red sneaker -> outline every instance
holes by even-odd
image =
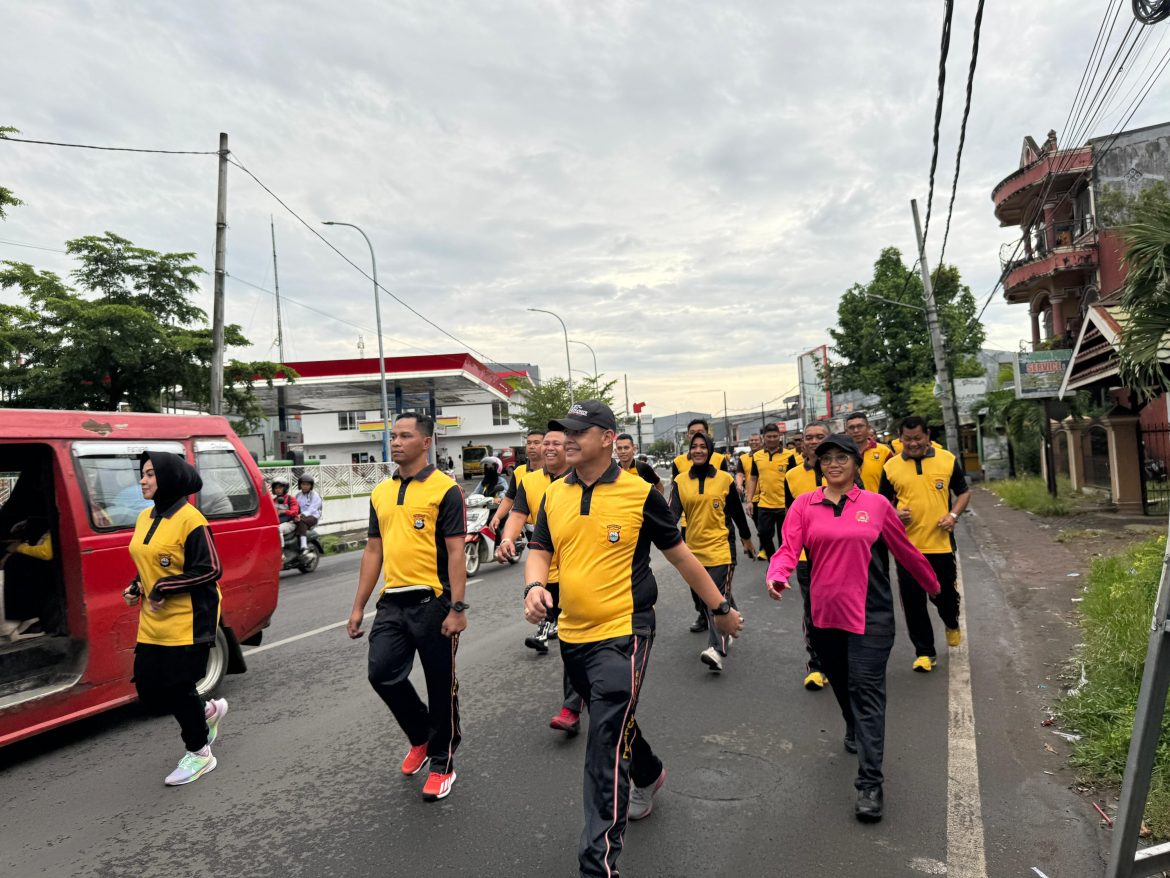
[[[449,795],[456,779],[456,773],[453,771],[446,773],[431,771],[422,790],[422,796],[424,800],[435,801],[442,799]]]
[[[570,734],[578,734],[580,725],[580,718],[579,713],[566,708],[562,708],[561,712],[550,720],[550,728],[566,732]]]
[[[401,766],[401,770],[404,775],[412,776],[418,773],[424,766],[428,759],[427,753],[428,745],[424,743],[420,745],[411,747],[403,761]]]

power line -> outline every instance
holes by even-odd
[[[303,218],[251,171],[241,163],[237,155],[233,153],[227,160],[247,175],[293,217],[314,235],[352,267],[369,280],[374,280],[370,274],[341,251],[311,224]],[[444,328],[392,292],[378,283],[377,288],[429,325],[482,359],[488,365],[504,365],[497,360],[486,355]]]
[[[957,150],[951,196],[948,208],[943,240],[938,261],[939,269],[943,264],[943,260],[950,229],[960,173],[961,160],[965,142],[966,129],[972,101],[973,84],[978,57],[980,36],[984,5],[984,0],[979,0],[974,22],[971,56],[966,87],[966,96]]]
[[[933,130],[933,149],[929,177],[929,185],[923,241],[925,241],[929,232],[935,180],[939,150],[940,127],[944,101],[947,57],[949,52],[951,25],[954,6],[953,0],[945,0],[944,18],[941,38],[937,96]]]
[[[213,150],[209,151],[175,150],[118,147],[39,140],[15,137],[0,133],[0,140],[5,141],[62,147],[106,151],[179,155],[218,155],[218,151]]]
[[[57,248],[52,248],[21,242],[3,239],[0,239],[0,244],[3,244],[48,252],[67,254],[68,251]]]

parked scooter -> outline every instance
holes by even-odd
[[[499,506],[499,499],[488,497],[482,494],[472,494],[467,501],[465,548],[466,570],[468,577],[476,576],[482,563],[494,558],[500,534],[490,526],[490,520]],[[522,533],[516,540],[517,558],[527,545],[526,536]]]
[[[308,552],[301,553],[298,537],[294,534],[285,539],[282,548],[282,570],[298,569],[303,575],[317,570],[321,555],[325,552],[316,529],[310,529],[307,534]]]

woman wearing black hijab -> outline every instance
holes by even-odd
[[[195,687],[204,674],[219,622],[221,594],[217,583],[223,572],[206,519],[187,499],[202,489],[201,475],[179,455],[151,450],[140,457],[142,495],[154,504],[139,514],[129,549],[139,574],[123,594],[129,605],[141,604],[133,675],[141,703],[157,713],[171,713],[179,723],[186,752],[165,782],[168,786],[190,783],[217,766],[210,749],[228,705],[224,698],[203,703]]]

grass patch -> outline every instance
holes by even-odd
[[[1094,561],[1081,607],[1081,624],[1085,642],[1081,657],[1085,666],[1086,683],[1061,701],[1060,711],[1067,726],[1084,736],[1075,744],[1072,759],[1083,779],[1091,783],[1120,784],[1124,771],[1148,644],[1150,621],[1156,596],[1166,542],[1163,536],[1135,544],[1124,552]],[[1170,725],[1164,721],[1146,813],[1147,822],[1158,837],[1170,837]]]
[[[1071,485],[1067,479],[1058,479],[1058,495],[1055,499],[1049,495],[1046,482],[1042,479],[1033,475],[1011,479],[993,481],[986,483],[986,487],[998,496],[1009,506],[1039,515],[1048,516],[1064,516],[1070,514],[1074,507],[1070,501]]]

